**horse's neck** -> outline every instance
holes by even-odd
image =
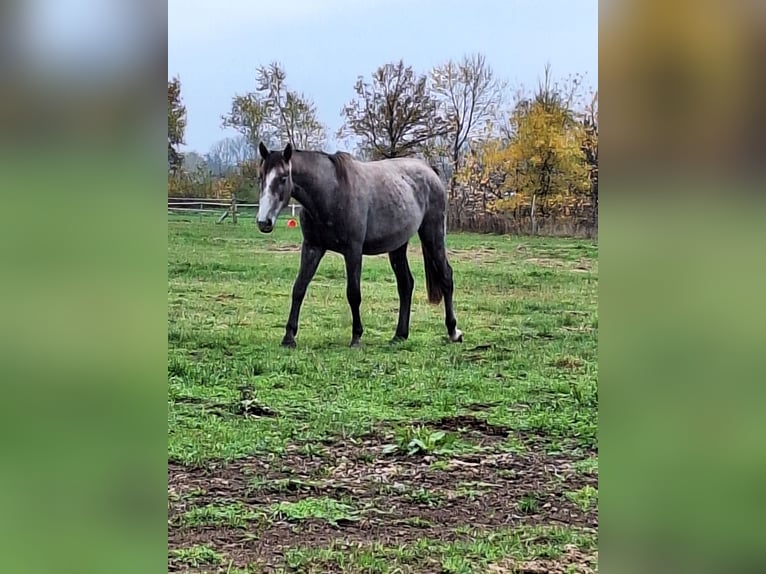
[[[312,197],[310,191],[296,183],[293,188],[292,197],[310,214],[316,218],[322,210],[316,201]]]
[[[329,199],[325,190],[318,189],[324,176],[321,172],[322,168],[318,169],[313,159],[295,151],[292,163],[292,178],[295,184],[292,195],[314,218],[323,218],[329,210],[330,205],[325,205]],[[326,169],[332,169],[331,163]]]

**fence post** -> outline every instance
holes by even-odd
[[[231,202],[231,207],[232,223],[235,224],[237,223],[237,208],[236,199],[234,195],[232,193]]]

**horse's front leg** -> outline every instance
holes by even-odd
[[[345,254],[345,259],[347,278],[347,297],[352,315],[352,339],[350,345],[352,347],[358,347],[363,333],[363,328],[360,315],[361,295],[361,278],[362,256],[361,252],[353,252]]]
[[[304,299],[308,286],[312,279],[325,253],[325,249],[308,244],[304,240],[301,251],[300,269],[292,290],[292,301],[288,320],[286,326],[285,334],[281,344],[286,347],[296,347],[295,339],[298,329],[298,322],[302,303]]]

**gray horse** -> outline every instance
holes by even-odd
[[[308,287],[325,253],[332,250],[345,258],[347,278],[347,297],[352,315],[352,346],[359,346],[363,330],[360,314],[361,294],[360,284],[362,256],[387,253],[396,278],[400,302],[398,322],[393,341],[408,339],[414,280],[406,257],[409,239],[417,232],[421,240],[429,302],[436,305],[444,298],[446,328],[451,342],[463,341],[453,309],[453,272],[446,255],[446,191],[436,172],[425,162],[412,158],[396,158],[365,162],[357,160],[343,151],[332,154],[315,151],[294,150],[290,143],[281,151],[271,151],[261,142],[258,149],[262,158],[259,171],[260,194],[257,224],[262,233],[271,233],[279,214],[293,196],[302,206],[300,215],[303,237],[299,272],[292,289],[292,302],[282,346],[294,347],[301,306]]]

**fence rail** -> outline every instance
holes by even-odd
[[[598,223],[593,210],[576,210],[566,216],[554,215],[547,217],[542,215],[534,227],[526,214],[502,215],[485,212],[465,211],[457,211],[450,205],[447,221],[449,231],[461,231],[525,235],[548,235],[582,237],[598,237]],[[231,218],[232,223],[236,224],[238,215],[251,214],[259,207],[258,203],[239,202],[234,199],[230,200],[198,198],[182,198],[168,197],[168,214],[221,214],[216,223],[222,223],[226,218]],[[298,204],[290,204],[280,213],[295,217],[298,210],[303,207]]]
[[[237,223],[237,216],[243,210],[257,210],[260,204],[256,203],[238,202],[234,197],[229,200],[200,198],[185,198],[169,197],[167,209],[169,214],[192,214],[219,213],[221,217],[216,221],[219,223],[223,222],[227,217],[231,217],[233,223]],[[289,204],[281,213],[289,213],[291,217],[295,217],[296,213],[301,207],[299,204]]]

